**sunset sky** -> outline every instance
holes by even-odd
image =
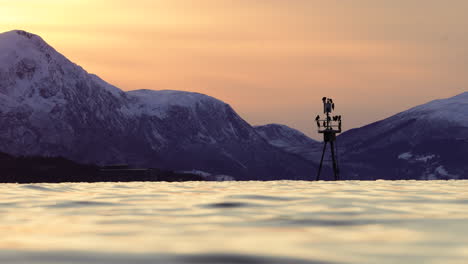
[[[0,32],[23,29],[41,36],[51,45],[74,62],[124,90],[147,89],[174,89],[204,93],[227,102],[251,124],[284,123],[317,138],[313,118],[320,112],[322,96],[333,97],[347,129],[373,122],[427,101],[456,95],[468,89],[468,1],[464,0],[352,0],[131,0],[0,0]]]

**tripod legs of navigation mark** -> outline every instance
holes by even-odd
[[[333,165],[334,178],[335,182],[337,180],[339,180],[339,169],[337,161],[336,153],[335,148],[335,143],[333,140],[329,142],[325,140],[323,150],[319,167],[318,172],[316,179],[318,181],[320,178],[321,173],[323,165],[324,158],[326,151],[326,150],[328,143],[330,143],[331,153]]]
[[[337,151],[336,146],[334,141],[331,141],[330,143],[332,156],[333,168],[334,173],[334,177],[335,181],[340,180],[339,170],[337,156]]]

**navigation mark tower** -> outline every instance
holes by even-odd
[[[339,168],[337,155],[338,153],[336,143],[336,135],[342,132],[341,119],[341,115],[332,116],[331,115],[335,108],[335,104],[331,98],[324,97],[322,98],[325,117],[324,119],[321,119],[320,115],[317,116],[315,120],[317,124],[318,129],[318,133],[323,134],[324,144],[319,167],[316,178],[317,182],[320,178],[327,146],[330,145],[331,152],[331,156],[335,181],[340,180],[340,172]]]

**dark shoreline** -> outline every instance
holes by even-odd
[[[53,183],[76,182],[86,182],[90,183],[101,182],[133,182],[140,181],[163,182],[203,181],[205,181],[204,178],[198,175],[186,173],[181,173],[153,168],[149,169],[139,169],[117,168],[101,167],[96,165],[82,164],[60,157],[27,157],[23,156],[17,157],[4,153],[0,153],[0,183],[19,183],[23,184],[32,183]]]

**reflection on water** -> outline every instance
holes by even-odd
[[[250,263],[468,263],[468,181],[444,181],[310,182],[278,181],[274,182],[240,182],[138,183],[58,184],[21,185],[9,184],[0,185],[0,263]]]

